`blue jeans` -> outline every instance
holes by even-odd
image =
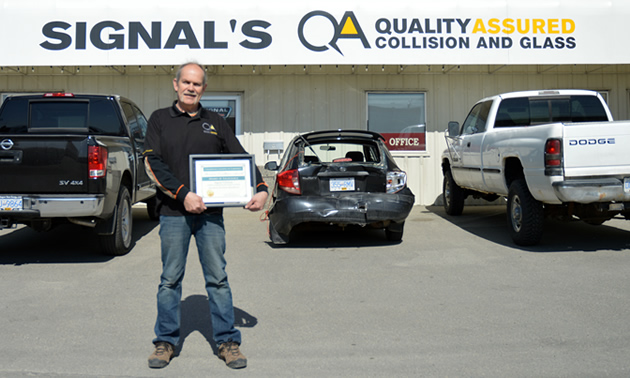
[[[180,341],[181,307],[182,285],[191,236],[194,235],[205,280],[209,302],[213,333],[213,337],[217,347],[226,342],[231,341],[241,344],[241,333],[234,328],[234,313],[232,295],[225,269],[226,263],[224,256],[226,244],[223,216],[219,214],[203,214],[190,216],[160,216],[160,225],[161,251],[163,270],[157,296],[157,304],[158,312],[155,327],[156,337],[153,342],[165,341],[177,346]]]

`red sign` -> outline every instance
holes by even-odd
[[[425,133],[380,133],[385,139],[385,143],[390,151],[426,151],[426,138]]]

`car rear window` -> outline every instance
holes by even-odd
[[[81,128],[87,128],[88,112],[88,102],[31,102],[30,107],[30,122],[28,125],[30,129],[41,129],[70,128],[76,129]]]
[[[114,100],[106,97],[101,97],[85,99],[61,100],[50,100],[30,98],[11,98],[6,100],[0,113],[0,132],[11,133],[52,132],[59,130],[65,132],[87,132],[106,135],[121,135],[124,129],[116,111]]]
[[[585,122],[608,121],[607,115],[603,105],[597,97],[593,96],[560,96],[551,98],[538,98],[534,97],[530,98],[525,97],[521,98],[510,98],[501,101],[495,121],[495,127],[527,126],[555,122]]]
[[[381,159],[380,151],[375,143],[369,142],[362,143],[354,142],[332,141],[333,142],[314,143],[304,148],[304,154],[303,161],[308,164],[327,163],[380,163]]]

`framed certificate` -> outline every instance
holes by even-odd
[[[255,164],[253,155],[243,154],[202,154],[189,156],[191,187],[192,191],[202,197],[206,206],[212,207],[245,206],[253,196],[255,184]]]

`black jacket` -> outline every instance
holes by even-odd
[[[148,172],[158,187],[158,200],[160,204],[160,215],[190,215],[184,208],[184,199],[189,192],[190,179],[189,154],[247,154],[227,123],[222,117],[215,113],[203,108],[193,117],[180,111],[174,104],[170,107],[157,110],[149,117],[146,139],[146,150],[144,155]],[[267,191],[267,186],[264,182],[260,171],[256,167],[256,185],[257,191]],[[205,212],[221,212],[221,208],[211,208]]]

